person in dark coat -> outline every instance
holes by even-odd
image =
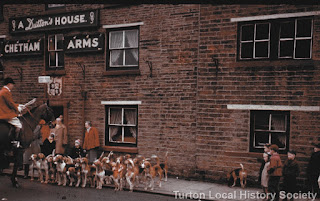
[[[287,195],[287,193],[291,193],[292,194],[296,192],[297,188],[297,182],[296,178],[298,177],[300,173],[300,169],[298,164],[296,160],[295,161],[296,153],[294,150],[290,150],[289,152],[288,150],[288,158],[285,162],[283,168],[282,175],[283,173],[283,188]],[[289,198],[285,199],[283,200],[289,200],[287,199]],[[293,200],[293,198],[290,199]]]
[[[318,180],[320,173],[320,143],[316,144],[312,144],[314,145],[314,151],[311,156],[307,169],[307,175],[309,183],[310,184],[312,193],[317,193],[318,197],[319,197],[320,192],[319,191],[319,187]]]
[[[56,142],[54,140],[54,133],[51,133],[48,138],[44,141],[42,146],[41,148],[41,152],[46,156],[50,155],[56,147]]]
[[[74,159],[80,157],[84,157],[86,156],[86,152],[80,145],[80,139],[76,139],[78,140],[75,140],[75,145],[70,151],[70,152],[69,156]]]

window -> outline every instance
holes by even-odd
[[[107,106],[106,109],[107,118],[106,135],[106,145],[124,146],[128,146],[135,147],[137,146],[138,124],[137,113],[137,106]]]
[[[312,47],[313,20],[309,18],[300,18],[298,19],[281,19],[267,21],[243,23],[239,24],[239,59],[242,60],[269,59],[311,59]]]
[[[48,36],[48,70],[50,70],[63,69],[64,65],[64,60],[63,43],[63,39],[64,39],[62,34],[58,34],[56,35],[52,35]]]
[[[109,31],[108,34],[108,52],[107,50],[108,58],[108,63],[107,70],[116,70],[116,69],[120,70],[127,69],[125,70],[132,69],[137,69],[139,64],[139,32],[138,28],[131,28],[129,29]]]
[[[263,152],[265,144],[269,143],[270,144],[275,144],[279,146],[279,152],[282,153],[288,150],[289,134],[289,126],[290,116],[289,112],[271,111],[251,111],[251,121],[250,125],[251,129],[250,140],[250,151],[257,152]]]

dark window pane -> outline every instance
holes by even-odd
[[[134,127],[125,127],[124,132],[125,132],[124,135],[124,142],[135,143],[136,143],[136,128]]]
[[[110,63],[111,61],[111,66],[123,65],[123,52],[125,51],[121,50],[114,50],[110,52],[110,58],[111,56]]]
[[[271,130],[282,131],[286,131],[286,119],[285,115],[280,115],[272,114],[271,117]]]
[[[269,143],[269,133],[267,132],[255,132],[255,147],[259,146],[263,146],[265,144]]]
[[[125,47],[138,47],[138,30],[127,30],[129,31],[125,31]]]
[[[53,36],[51,36],[48,38],[49,42],[48,49],[51,50],[55,50],[55,37]]]
[[[311,19],[305,19],[301,20],[297,20],[297,32],[296,37],[311,37],[311,31],[312,23]]]
[[[109,119],[110,124],[122,124],[122,109],[120,108],[110,108],[110,121]]]
[[[61,52],[56,53],[58,54],[58,66],[61,66],[59,67],[64,66],[64,54],[65,53]]]
[[[254,25],[245,25],[241,27],[241,41],[251,41],[253,40],[254,32]]]
[[[126,64],[124,65],[138,65],[138,50],[136,49],[130,49],[132,50],[127,50],[125,51],[126,59],[125,57],[126,61],[125,60]]]
[[[110,41],[109,39],[110,44],[111,45],[109,45],[111,49],[116,48],[122,48],[123,46],[123,31],[118,31],[114,32],[110,32]]]
[[[271,136],[271,144],[275,144],[278,145],[279,148],[285,148],[286,146],[286,134],[284,133],[272,133]]]
[[[280,38],[294,38],[295,32],[295,26],[294,21],[290,21],[292,22],[287,22],[281,23],[280,28]]]
[[[255,125],[254,129],[270,130],[269,129],[269,113],[263,112],[257,112],[254,117]]]
[[[293,40],[289,40],[291,41],[280,41],[280,53],[279,57],[288,57],[292,58],[293,56],[294,43]]]
[[[253,58],[253,42],[251,43],[242,43],[241,46],[241,58]]]
[[[61,34],[57,35],[57,49],[61,49],[59,50],[63,49],[63,36],[64,35]]]
[[[295,58],[311,58],[310,51],[311,44],[311,40],[297,40],[296,43],[296,47]]]
[[[258,42],[256,43],[255,44],[255,57],[263,57],[267,58],[268,56],[268,42]]]
[[[269,24],[257,24],[256,27],[256,40],[267,39],[269,39]]]
[[[55,67],[56,65],[56,53],[54,52],[49,52],[49,66],[51,67]]]
[[[109,137],[110,141],[117,142],[122,142],[122,127],[114,126],[109,126]]]

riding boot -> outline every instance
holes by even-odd
[[[14,135],[14,141],[13,139],[12,143],[15,148],[22,148],[22,147],[20,143],[20,136],[21,128],[16,127]]]
[[[29,170],[29,164],[24,164],[24,177],[25,179],[28,178]]]

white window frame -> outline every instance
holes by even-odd
[[[136,138],[136,142],[125,142],[124,139],[125,131],[125,127],[135,127],[137,132],[137,136],[138,136],[138,118],[136,124],[124,124],[124,110],[128,109],[132,109],[135,110],[137,119],[138,117],[138,109],[135,107],[125,107],[120,105],[116,107],[111,105],[109,106],[108,107],[108,125],[107,125],[109,129],[108,131],[109,137],[108,141],[110,142],[108,143],[117,143],[130,144],[137,145],[137,137]],[[110,126],[116,126],[120,127],[122,135],[122,141],[114,141],[111,139],[110,132]],[[111,111],[109,111],[113,108],[116,109],[120,109],[121,107],[121,124],[111,124],[110,122],[111,118]]]
[[[48,49],[47,47],[48,53],[48,69],[60,68],[64,68],[64,65],[60,66],[58,65],[59,63],[59,54],[57,53],[62,52],[65,50],[61,49],[58,49],[58,44],[57,37],[58,35],[62,35],[62,40],[63,42],[64,38],[63,34],[54,34],[54,35],[48,35]],[[50,64],[50,54],[51,52],[55,52],[56,59],[55,60],[55,66],[50,66],[51,62]],[[55,43],[54,46],[55,44],[54,50],[50,50],[50,38],[53,36],[54,36]],[[64,64],[64,60],[62,63]]]
[[[114,31],[110,30],[109,33],[109,59],[109,67],[112,68],[116,68],[133,67],[138,67],[139,65],[139,36],[140,32],[138,26],[137,28],[133,27],[131,28],[133,29],[117,30]],[[135,30],[137,31],[138,43],[137,47],[124,47],[125,45],[125,32],[129,30]],[[126,65],[125,60],[126,62],[126,50],[130,50],[131,49],[137,49],[138,53],[138,58],[137,65]],[[114,32],[122,32],[122,36],[123,40],[122,47],[116,48],[111,48],[111,33],[113,33]],[[111,62],[111,52],[117,50],[123,51],[123,62],[122,60],[123,65],[112,65]]]
[[[240,59],[243,60],[261,59],[271,58],[270,57],[270,39],[271,23],[269,22],[263,23],[265,22],[260,22],[258,23],[254,23],[254,31],[253,40],[247,41],[242,41],[242,28],[243,26],[247,26],[250,24],[245,24],[240,26],[240,51],[239,49],[240,55]],[[268,39],[262,39],[258,40],[256,39],[257,25],[259,24],[269,24],[269,28]],[[268,42],[268,56],[266,57],[256,57],[256,43],[258,42]],[[242,51],[242,44],[244,43],[253,43],[253,58],[241,58],[242,54],[241,49]]]
[[[268,129],[255,129],[255,127],[256,121],[255,123],[256,117],[254,116],[252,116],[253,120],[250,124],[251,129],[250,133],[251,131],[250,143],[252,147],[252,151],[263,150],[264,146],[264,144],[256,144],[256,132],[263,132],[268,133],[268,141],[267,143],[271,144],[272,142],[272,135],[275,134],[275,135],[281,133],[285,135],[284,147],[279,147],[279,150],[282,151],[288,150],[289,146],[288,143],[287,143],[290,137],[290,134],[288,126],[290,126],[289,118],[291,114],[286,111],[279,112],[269,111],[264,111],[270,113],[269,115],[268,124]],[[272,130],[272,123],[271,125],[273,115],[283,115],[285,116],[284,125],[284,130]],[[256,115],[258,111],[252,111],[252,115]]]
[[[294,38],[280,38],[280,36],[279,35],[278,52],[278,58],[282,59],[285,58],[302,59],[311,59],[312,57],[312,47],[313,39],[312,41],[313,35],[313,19],[309,19],[311,20],[311,32],[310,37],[297,37],[297,24],[298,20],[307,20],[304,18],[297,18],[296,20],[295,18],[294,24],[295,28],[294,26],[295,33],[294,34]],[[297,58],[296,55],[296,42],[299,40],[311,40],[310,48],[309,53],[310,51],[310,57],[308,58]],[[281,41],[289,41],[289,40],[294,42],[293,52],[293,56],[291,57],[287,56],[283,57],[280,57],[280,45]],[[287,22],[291,22],[289,19]],[[278,33],[281,34],[281,32]]]

